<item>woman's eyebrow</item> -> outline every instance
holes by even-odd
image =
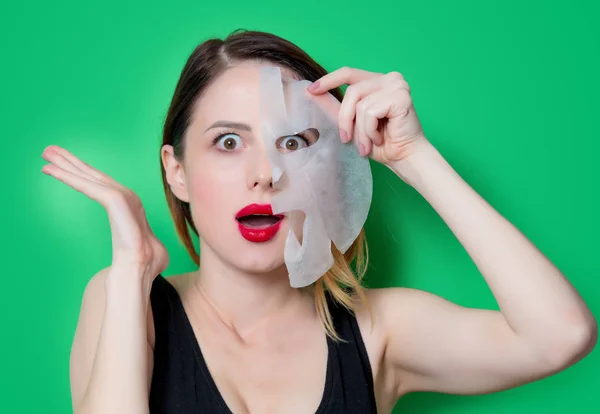
[[[223,120],[219,120],[214,123],[205,130],[205,132],[209,130],[210,129],[220,127],[224,127],[243,130],[251,132],[253,130],[252,129],[248,124],[230,121]]]

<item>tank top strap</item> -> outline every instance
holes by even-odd
[[[337,301],[328,292],[327,299],[329,308],[336,332],[342,341],[332,341],[337,359],[337,364],[335,368],[336,384],[344,384],[341,387],[337,386],[334,395],[339,405],[345,407],[346,412],[351,413],[357,412],[366,413],[376,413],[376,405],[373,376],[370,362],[364,341],[355,314]]]

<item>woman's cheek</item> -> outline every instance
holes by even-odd
[[[240,169],[240,164],[237,165],[230,160],[220,160],[219,157],[206,158],[198,163],[198,168],[194,170],[190,176],[190,187],[190,200],[195,209],[198,213],[207,212],[214,216],[218,214],[236,212],[245,205],[237,205],[242,202],[240,194],[245,187],[244,182],[244,177]]]

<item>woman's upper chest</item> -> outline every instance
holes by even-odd
[[[192,308],[192,304],[186,303],[185,296],[182,300],[197,347],[198,362],[205,373],[206,386],[219,396],[232,413],[316,413],[323,400],[326,381],[329,351],[328,341],[323,330],[318,321],[307,318],[300,318],[277,326],[258,330],[249,337],[244,338],[211,315]]]
[[[205,411],[228,413],[281,412],[292,413],[373,412],[368,384],[372,374],[379,413],[390,412],[394,403],[382,364],[384,349],[378,330],[373,328],[364,312],[357,312],[356,319],[351,316],[333,316],[337,323],[342,323],[340,332],[350,343],[336,343],[327,338],[318,318],[302,318],[289,321],[274,331],[263,331],[251,341],[242,340],[207,316],[193,311],[184,297],[169,293],[169,307],[159,306],[157,310],[167,312],[157,320],[162,326],[158,335],[159,348],[156,354],[160,367],[154,380],[158,386],[154,393],[158,402],[168,399],[178,406],[181,399],[195,398]]]

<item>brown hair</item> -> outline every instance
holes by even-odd
[[[189,57],[182,71],[173,95],[164,124],[162,145],[172,145],[177,160],[182,161],[185,149],[184,134],[190,122],[194,103],[210,82],[226,69],[240,62],[250,60],[265,61],[290,69],[302,79],[314,81],[326,74],[326,70],[295,44],[273,34],[255,31],[236,30],[223,40],[214,38],[205,41],[196,47]],[[333,325],[326,295],[353,312],[361,301],[366,303],[366,295],[361,284],[368,261],[368,252],[363,228],[357,239],[344,255],[332,244],[334,264],[330,270],[314,284],[315,304],[317,312],[328,335],[336,340],[340,340]],[[181,201],[173,194],[167,181],[164,167],[161,161],[162,180],[169,210],[174,220],[177,233],[194,262],[199,266],[199,257],[192,242],[190,230],[199,235],[191,217],[189,203]],[[337,88],[330,91],[340,102],[343,97],[341,90]]]

